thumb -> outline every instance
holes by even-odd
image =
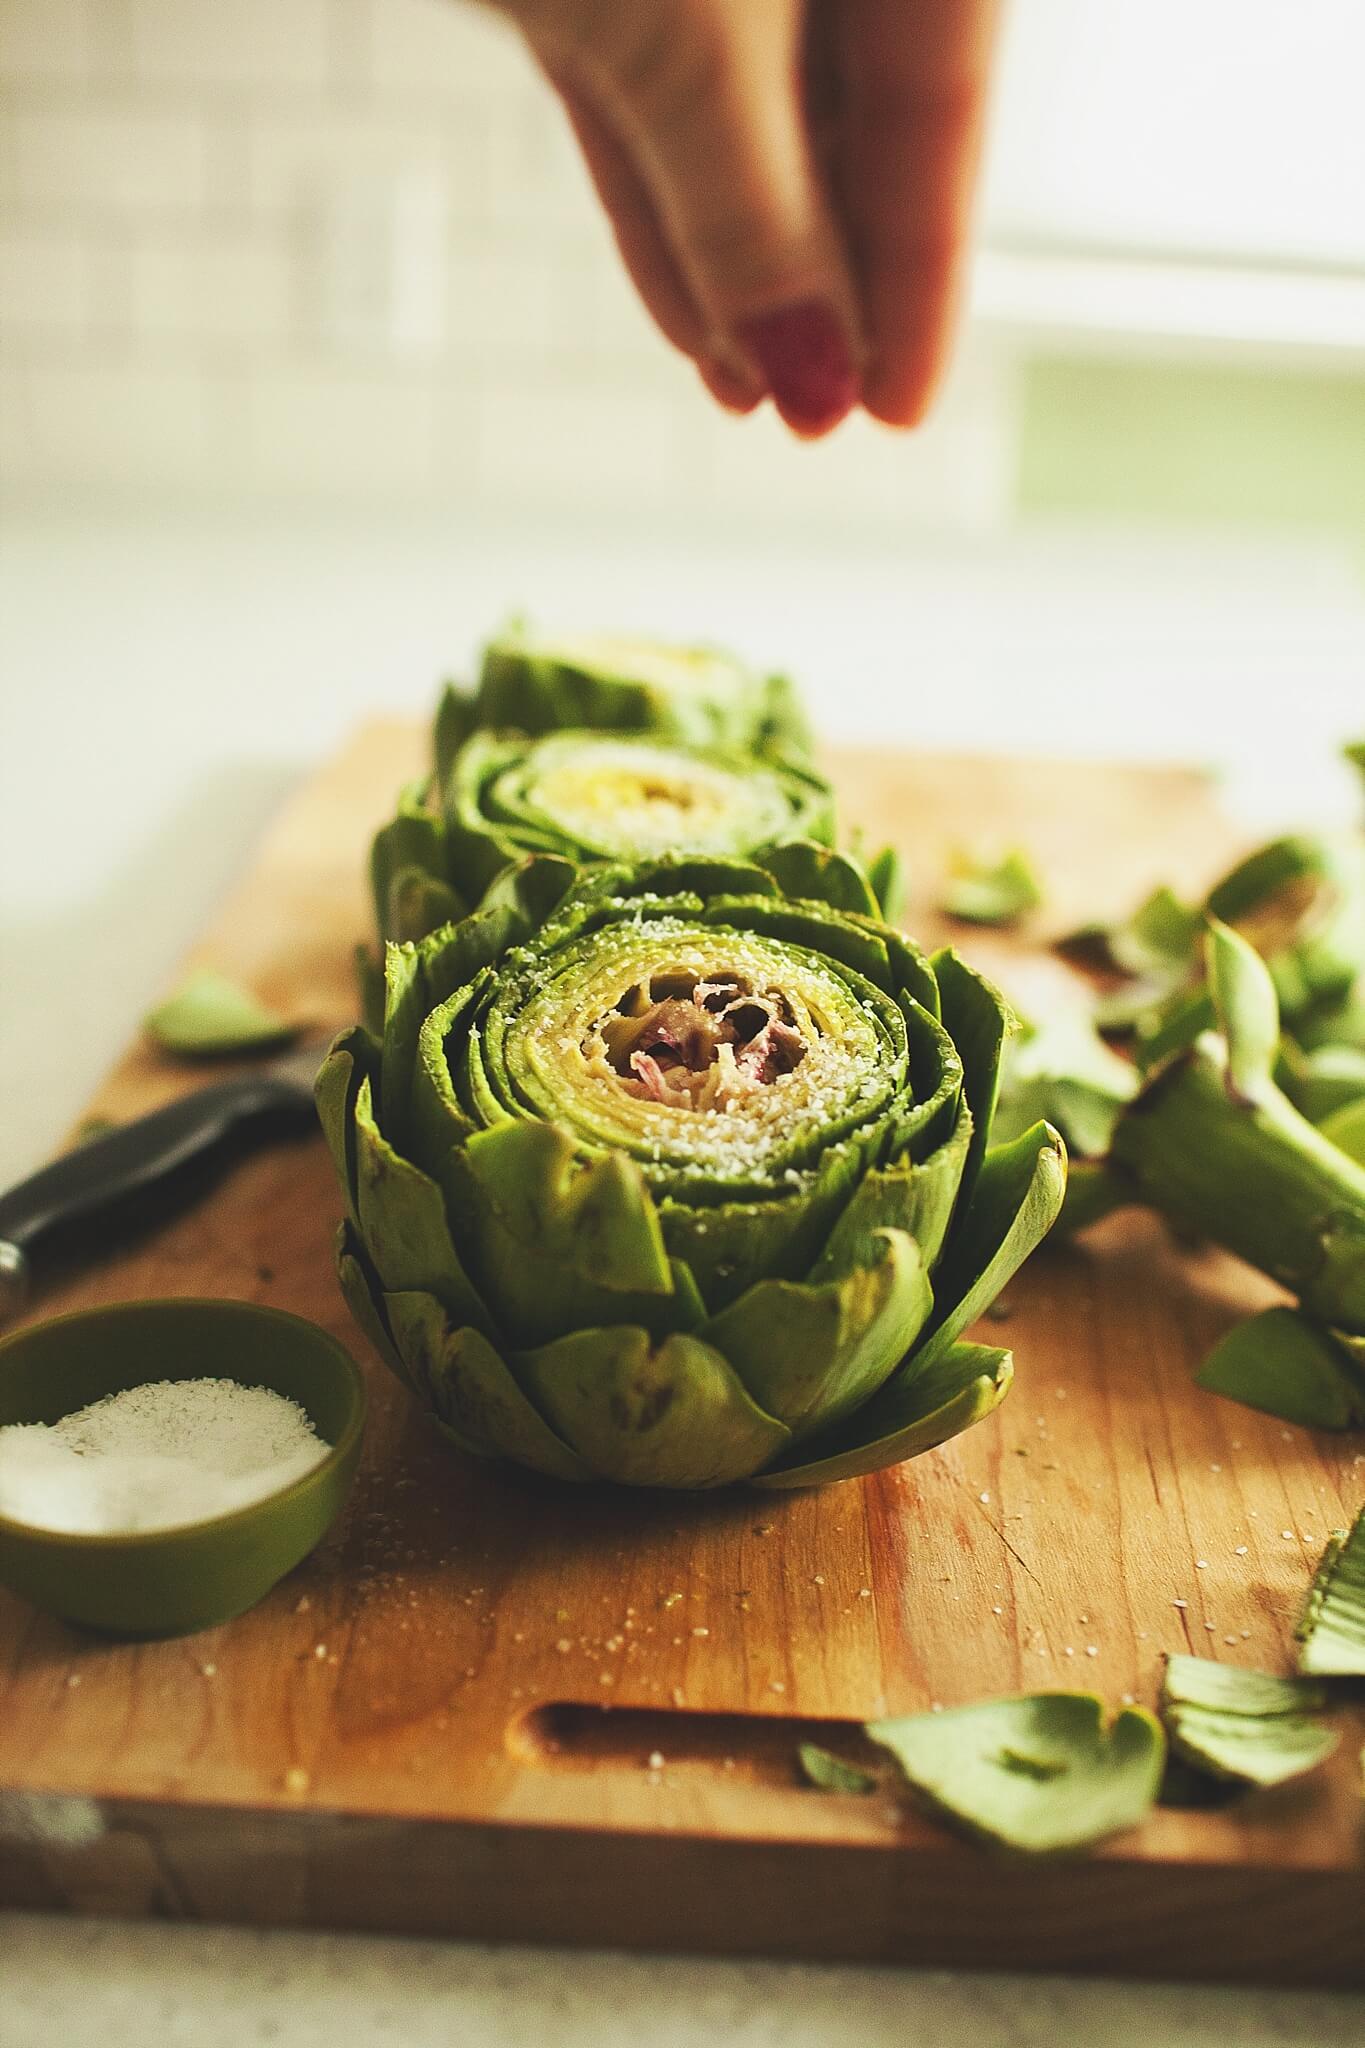
[[[613,31],[574,53],[579,66],[586,61],[618,134],[638,165],[670,247],[710,332],[709,345],[716,359],[758,371],[783,417],[798,432],[821,434],[843,417],[859,397],[856,302],[838,236],[813,158],[802,100],[803,0],[636,0],[614,13]]]

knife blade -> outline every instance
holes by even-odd
[[[0,1196],[0,1325],[19,1312],[27,1297],[35,1265],[54,1242],[171,1182],[191,1168],[242,1145],[303,1131],[317,1124],[312,1084],[326,1050],[326,1041],[312,1041],[250,1072],[190,1092],[145,1115],[81,1143]]]

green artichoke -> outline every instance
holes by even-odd
[[[818,865],[801,865],[801,897],[784,890],[781,856],[762,864],[706,857],[588,870],[566,889],[563,864],[534,856],[499,877],[475,915],[387,951],[383,1039],[356,1028],[337,1040],[318,1078],[318,1104],[347,1200],[339,1259],[344,1294],[377,1348],[466,1452],[519,1462],[561,1479],[692,1489],[736,1481],[801,1487],[876,1470],[944,1442],[994,1407],[1010,1384],[1010,1354],[962,1338],[1051,1225],[1063,1199],[1066,1154],[1055,1132],[1040,1123],[1010,1145],[987,1150],[1007,1010],[993,989],[949,951],[930,958],[872,916],[821,897]]]
[[[443,773],[466,740],[478,730],[516,730],[533,736],[570,727],[643,732],[693,745],[750,753],[803,757],[811,751],[811,734],[795,690],[787,677],[759,673],[717,649],[671,645],[617,635],[537,636],[518,622],[485,647],[478,687],[468,693],[448,685],[437,713],[437,773]]]
[[[475,907],[496,875],[529,852],[551,853],[577,864],[615,860],[655,859],[667,853],[745,857],[794,839],[815,842],[810,857],[838,863],[851,907],[875,908],[860,868],[825,852],[834,838],[834,804],[829,785],[807,768],[719,753],[646,736],[569,730],[536,738],[480,733],[468,742],[433,785],[414,785],[400,800],[398,815],[375,837],[370,872],[381,937],[413,940]]]

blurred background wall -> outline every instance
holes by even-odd
[[[970,332],[935,420],[908,443],[856,420],[820,449],[797,449],[766,416],[737,424],[697,401],[691,369],[655,338],[623,278],[558,109],[504,23],[457,0],[0,0],[0,467],[10,496],[427,505],[493,514],[527,507],[826,536],[984,531],[1045,516],[1305,526],[1358,546],[1365,533],[1365,11],[1356,0],[1014,0]]]

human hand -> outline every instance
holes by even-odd
[[[517,23],[563,100],[632,280],[664,336],[693,359],[711,394],[730,409],[746,413],[769,394],[792,430],[812,438],[830,430],[858,403],[889,425],[910,426],[922,419],[945,360],[961,285],[999,0],[491,0]]]

